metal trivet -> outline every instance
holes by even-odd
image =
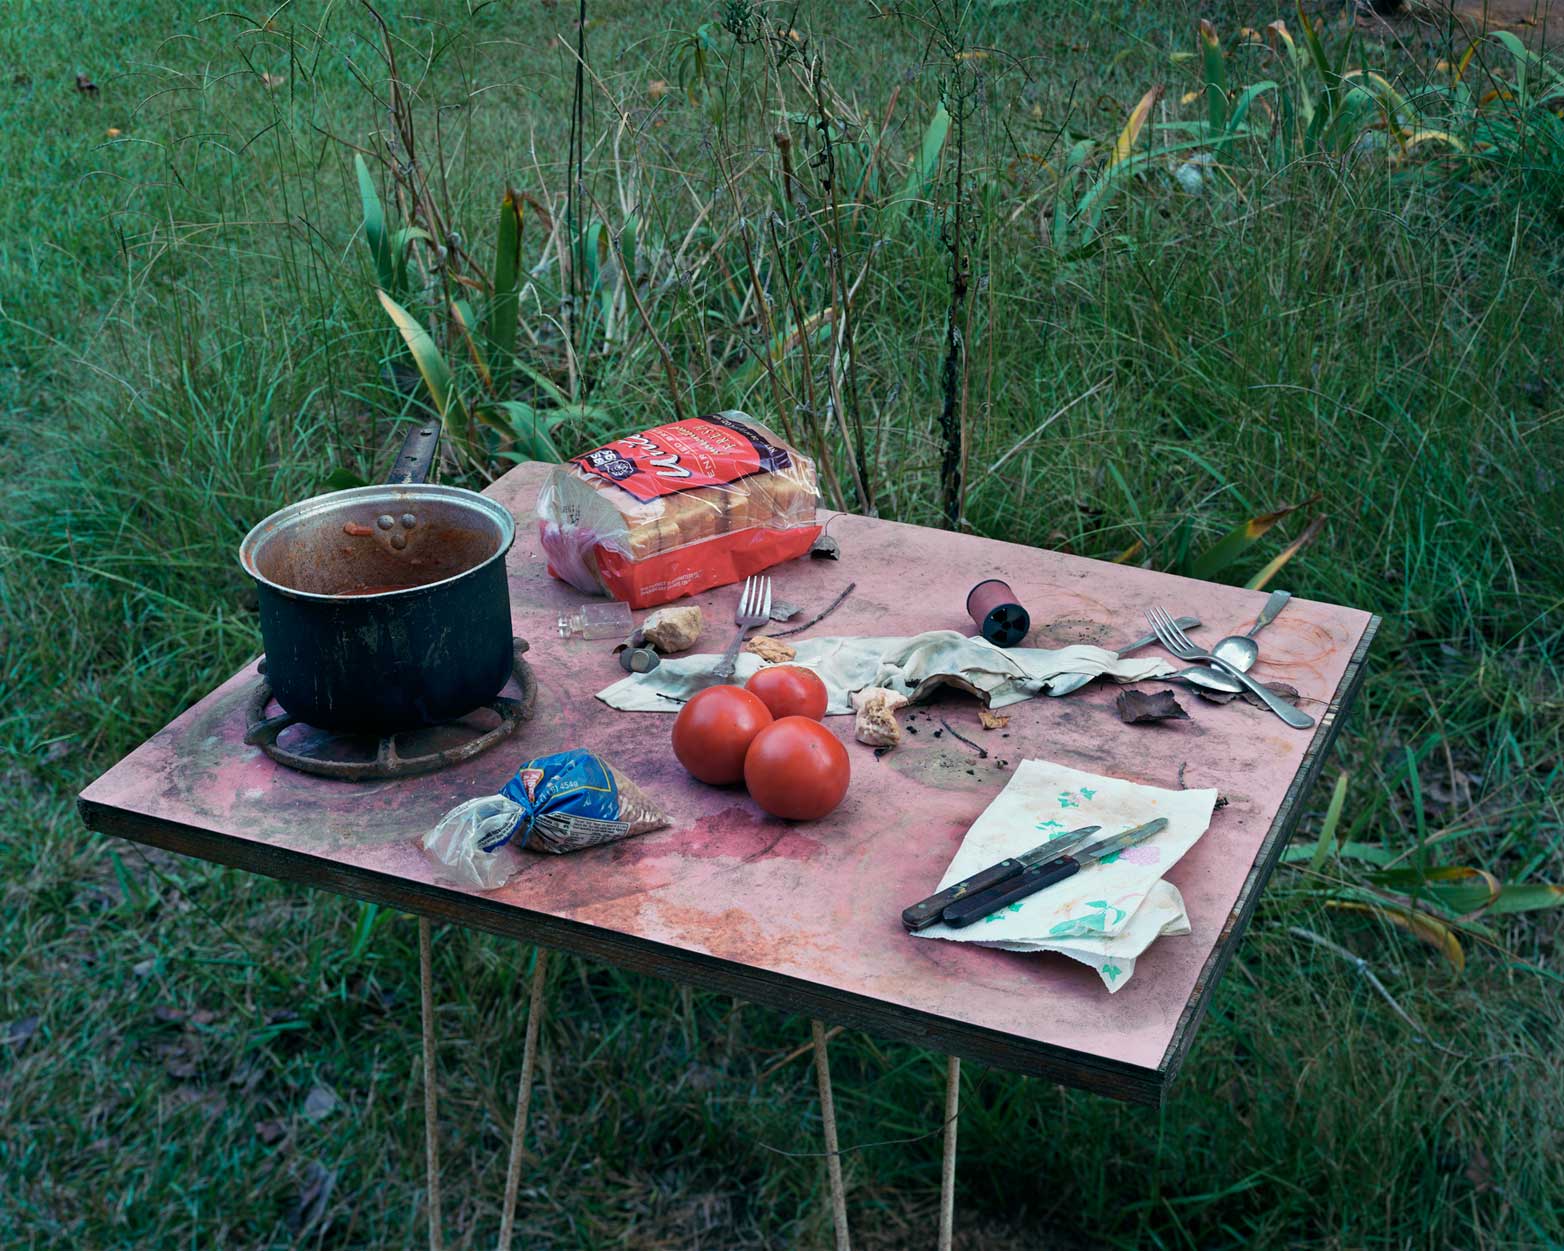
[[[349,781],[375,780],[422,775],[469,760],[510,737],[531,714],[537,693],[536,680],[523,655],[529,648],[525,639],[513,639],[513,675],[520,697],[498,696],[463,717],[437,726],[415,728],[378,738],[313,729],[285,711],[269,717],[265,714],[273,692],[262,671],[247,708],[247,727],[243,741],[284,766],[313,775]],[[398,750],[397,739],[417,735],[427,741],[423,748],[405,755]],[[498,723],[487,730],[469,721],[481,709],[497,715]],[[296,724],[309,731],[286,745],[279,741],[281,735]],[[439,743],[454,736],[456,741],[444,747]]]

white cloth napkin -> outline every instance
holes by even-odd
[[[828,716],[852,714],[851,693],[871,686],[886,687],[918,700],[940,685],[955,685],[987,699],[988,707],[999,708],[1045,693],[1051,681],[1066,674],[1108,675],[1124,683],[1172,673],[1174,667],[1158,657],[1122,657],[1111,651],[1086,644],[1052,650],[1032,648],[1000,649],[981,637],[970,637],[953,630],[939,630],[908,637],[830,637],[801,640],[793,664],[817,671],[829,690]],[[707,684],[717,655],[699,654],[667,658],[651,673],[630,675],[599,692],[597,698],[617,710],[677,712],[681,701]],[[740,652],[733,682],[740,685],[766,663],[753,653]]]
[[[1161,878],[1207,830],[1218,794],[1215,790],[1167,790],[1087,773],[1046,761],[1021,761],[1005,788],[973,824],[937,887],[941,889],[1007,857],[1022,854],[1046,839],[1092,823],[1103,827],[1094,842],[1162,816],[1169,820],[1168,828],[1134,847],[1086,867],[1067,880],[1010,905],[994,915],[959,929],[936,923],[915,936],[976,943],[1024,952],[1054,951],[1095,967],[1111,992],[1120,989],[1132,976],[1135,960],[1158,936],[1191,932],[1179,891]]]

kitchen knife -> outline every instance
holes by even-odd
[[[943,921],[954,928],[964,927],[1009,905],[1068,878],[1109,855],[1122,851],[1165,829],[1169,823],[1165,817],[1157,819],[1108,838],[1069,855],[1063,855],[1030,865],[1017,876],[976,893],[971,893],[946,907],[942,914]]]
[[[1073,849],[1100,830],[1101,826],[1091,825],[1061,834],[1015,857],[1007,858],[968,877],[905,909],[902,914],[903,925],[910,931],[920,930],[934,924],[948,905],[970,894],[991,888],[1020,874],[1031,865],[1055,858]]]

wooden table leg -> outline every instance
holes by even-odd
[[[938,1247],[939,1251],[951,1251],[953,1235],[954,1196],[959,1106],[960,1060],[954,1056],[948,1057],[940,1212],[940,1221]]]
[[[845,1201],[845,1195],[824,1025],[816,1019],[812,1024],[813,1042],[826,1148],[836,1251],[851,1251]]]
[[[512,1136],[498,1251],[508,1251],[511,1246],[523,1151],[523,1145],[536,1066],[547,958],[547,950],[535,947],[536,958],[531,986],[522,1065]]]
[[[435,1027],[432,984],[431,924],[427,918],[419,917],[419,930],[424,1100],[429,1236],[430,1251],[442,1251],[441,1197],[439,1172],[435,1056]]]

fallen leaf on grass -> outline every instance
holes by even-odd
[[[186,1083],[176,1087],[169,1100],[170,1110],[177,1110],[187,1107],[196,1107],[208,1119],[213,1119],[227,1109],[227,1097],[220,1092],[208,1090]]]
[[[667,94],[669,86],[666,80],[653,80],[648,83],[647,91],[651,99],[655,100],[659,100]]]
[[[327,1169],[317,1161],[312,1161],[306,1168],[302,1179],[303,1185],[299,1195],[289,1207],[285,1215],[286,1225],[296,1234],[302,1234],[318,1224],[324,1216],[335,1184],[336,1176],[335,1171]]]
[[[36,1034],[41,1023],[41,1016],[33,1015],[10,1022],[5,1028],[3,1041],[8,1045],[18,1047],[22,1046]]]
[[[121,128],[109,127],[106,131],[106,137],[112,139],[120,137],[122,133]]]
[[[1121,720],[1127,724],[1148,723],[1171,719],[1188,719],[1188,714],[1178,702],[1171,691],[1161,690],[1151,693],[1130,689],[1120,691],[1116,699],[1116,707]]]
[[[282,75],[273,75],[267,72],[263,72],[259,75],[262,86],[269,90],[275,90],[284,85],[287,81],[287,77]]]
[[[251,1053],[240,1060],[228,1078],[230,1084],[240,1088],[245,1092],[251,1091],[266,1076],[267,1066],[255,1053]]]
[[[329,1088],[317,1086],[311,1089],[304,1103],[303,1114],[307,1119],[318,1122],[335,1111],[339,1103],[337,1096]]]
[[[1478,1193],[1493,1189],[1493,1179],[1490,1164],[1481,1147],[1474,1147],[1472,1157],[1463,1171],[1466,1178]]]
[[[980,709],[978,715],[980,723],[985,730],[991,730],[1002,729],[1009,724],[1010,716],[995,713],[986,709]]]
[[[171,1078],[184,1079],[195,1076],[199,1069],[197,1061],[183,1046],[162,1052],[164,1070]]]

